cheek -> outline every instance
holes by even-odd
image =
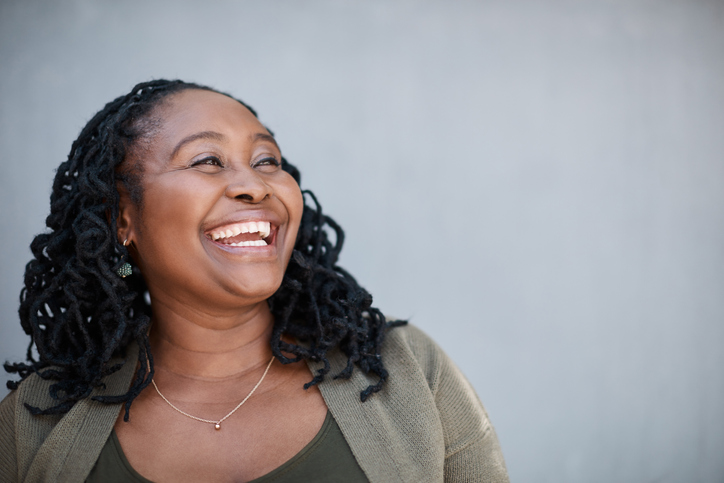
[[[178,176],[169,175],[160,176],[152,182],[147,182],[144,191],[144,216],[154,217],[162,219],[170,213],[180,214],[184,218],[192,218],[195,213],[203,213],[218,197],[216,186],[208,183],[204,183],[191,176]],[[187,212],[188,216],[183,216]],[[164,220],[170,222],[174,220]]]
[[[199,222],[205,210],[203,191],[200,186],[188,186],[187,182],[172,179],[168,182],[149,183],[144,191],[144,202],[140,217],[142,229],[139,250],[144,258],[160,256],[165,252],[194,242],[198,238]],[[188,196],[191,192],[195,196]]]
[[[297,186],[295,193],[294,213],[295,225],[298,228],[300,224],[303,212],[304,204],[304,199],[300,189]]]
[[[303,212],[304,200],[299,185],[289,176],[291,183],[285,183],[282,190],[279,191],[280,197],[286,208],[289,215],[289,229],[293,239],[296,240],[296,235],[299,228]]]

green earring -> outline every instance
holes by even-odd
[[[117,270],[117,274],[122,278],[129,276],[133,273],[131,264],[127,262],[126,262]]]
[[[121,267],[117,269],[117,274],[122,278],[129,276],[133,273],[131,264],[127,262],[126,262],[121,265]],[[124,248],[127,245],[128,239],[125,239],[123,243]]]

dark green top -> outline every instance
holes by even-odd
[[[249,483],[281,483],[307,481],[313,481],[321,483],[345,482],[354,483],[368,483],[368,480],[355,459],[335,420],[328,410],[323,426],[316,436],[298,453],[291,459],[271,472]],[[124,454],[114,430],[105,444],[95,465],[85,483],[152,483],[133,469]]]
[[[419,329],[408,325],[387,332],[382,349],[382,356],[390,375],[382,391],[362,404],[359,391],[379,382],[379,376],[355,369],[349,379],[326,378],[318,386],[326,404],[343,433],[345,440],[368,479],[374,483],[435,481],[509,483],[508,477],[498,439],[485,410],[470,384],[445,353]],[[59,404],[50,395],[50,386],[56,381],[43,379],[35,372],[26,379],[0,403],[0,481],[10,483],[31,482],[77,483],[88,478],[117,420],[122,404],[105,404],[90,398],[80,399],[66,415],[34,416],[24,405],[45,408]],[[104,383],[93,390],[92,397],[125,394],[135,376],[135,363],[125,363],[120,370],[104,378]],[[342,373],[347,368],[348,358],[338,347],[328,353],[330,374]],[[307,361],[311,374],[315,376],[327,361]],[[126,361],[136,361],[139,349],[134,342],[128,348]],[[124,360],[115,357],[111,364],[123,364]]]

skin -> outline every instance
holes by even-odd
[[[304,203],[298,184],[280,167],[281,153],[268,132],[244,106],[221,94],[199,90],[186,90],[168,97],[151,115],[160,120],[160,127],[143,149],[131,150],[131,162],[142,164],[143,203],[136,206],[121,186],[118,240],[128,240],[131,254],[148,284],[153,310],[150,338],[156,371],[154,380],[163,394],[180,409],[204,419],[219,419],[229,413],[255,386],[272,356],[269,343],[274,320],[266,301],[279,287],[293,249]],[[268,473],[298,453],[319,431],[328,410],[317,388],[302,389],[312,376],[304,363],[282,365],[275,360],[262,384],[243,406],[216,430],[211,424],[195,421],[174,411],[150,386],[135,400],[128,424],[119,416],[115,428],[124,453],[135,470],[152,481],[248,481]],[[270,245],[263,247],[224,247],[207,236],[214,228],[232,221],[271,221]]]

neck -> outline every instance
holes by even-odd
[[[156,371],[169,372],[191,379],[218,380],[238,377],[267,364],[272,355],[269,343],[273,327],[273,317],[265,301],[242,311],[224,315],[193,312],[155,304],[153,321],[150,338]]]

